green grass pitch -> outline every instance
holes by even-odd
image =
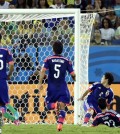
[[[64,125],[63,127],[63,131],[59,132],[57,132],[56,127],[56,125],[40,125],[42,124],[34,125],[23,125],[23,124],[19,126],[9,125],[4,125],[2,128],[2,134],[59,134],[57,133],[62,134],[120,134],[120,128],[110,128],[105,126],[93,127],[83,127],[76,125]]]

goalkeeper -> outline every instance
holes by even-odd
[[[19,125],[19,119],[18,121],[19,115],[19,114],[9,103],[10,101],[8,91],[8,87],[7,80],[9,80],[11,76],[14,69],[14,64],[11,53],[6,49],[4,47],[3,49],[1,45],[1,41],[2,37],[0,33],[0,114],[1,112],[0,117],[0,126],[2,126],[2,115],[6,118],[10,119],[11,120],[17,125]],[[7,77],[7,75],[6,66],[8,62],[9,66],[9,73]],[[11,111],[14,116],[13,116],[6,111],[7,109]]]
[[[112,89],[111,90],[110,86],[112,83],[114,79],[113,75],[111,73],[107,72],[103,75],[103,76],[101,80],[101,82],[99,82],[93,83],[93,86],[92,84],[86,92],[85,90],[85,92],[82,96],[82,97],[77,100],[84,100],[84,97],[87,96],[87,97],[84,102],[84,109],[86,112],[84,119],[84,123],[83,126],[87,126],[89,121],[91,117],[95,112],[95,114],[100,113],[102,112],[100,108],[98,106],[98,99],[101,97],[105,99],[106,99],[107,103],[108,110],[110,108],[110,104],[111,104],[114,98],[114,95]]]

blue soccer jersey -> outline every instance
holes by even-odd
[[[4,80],[7,79],[7,75],[6,71],[7,73],[6,66],[8,62],[10,64],[13,63],[12,55],[11,54],[7,49],[1,48],[0,49],[0,80]]]
[[[113,92],[111,88],[107,88],[102,85],[101,83],[97,82],[95,83],[93,83],[93,85],[89,87],[89,89],[91,92],[88,96],[88,100],[95,101],[93,102],[98,102],[99,97],[100,98],[103,98],[107,100],[107,104],[110,105],[114,98],[114,96]]]
[[[8,85],[6,79],[7,81],[7,72],[6,68],[7,62],[9,64],[13,64],[12,56],[10,52],[6,49],[2,48],[0,48],[0,104],[3,105],[7,105],[5,104],[9,103],[8,87]]]
[[[65,103],[69,103],[70,97],[70,96],[67,85],[65,81],[66,72],[68,71],[70,74],[74,72],[73,69],[72,64],[68,59],[63,57],[63,56],[58,55],[54,55],[52,56],[51,56],[45,59],[44,64],[44,69],[48,70],[48,81],[47,96],[46,101],[50,102],[61,101]],[[61,97],[62,95],[62,99]]]
[[[108,110],[105,112],[97,114],[95,118],[94,119],[93,124],[92,122],[92,126],[97,126],[101,124],[102,124],[106,125],[110,127],[116,127],[120,126],[120,114],[119,114],[113,110]]]
[[[91,91],[84,103],[84,110],[86,111],[91,108],[95,110],[96,113],[100,113],[101,111],[99,107],[98,106],[98,100],[99,98],[103,98],[107,100],[107,104],[110,105],[114,98],[114,96],[113,92],[111,88],[107,88],[102,85],[101,83],[97,82],[96,83],[92,83],[94,84],[90,86],[88,90],[90,90]]]

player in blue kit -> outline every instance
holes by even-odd
[[[48,57],[44,60],[44,64],[42,70],[41,68],[39,84],[39,89],[41,89],[43,88],[42,83],[42,81],[46,72],[47,69],[48,71],[48,81],[47,94],[45,100],[47,107],[50,110],[56,109],[56,107],[59,111],[58,113],[58,117],[57,124],[58,122],[57,129],[58,131],[62,131],[62,126],[64,122],[66,114],[65,109],[66,104],[69,104],[70,102],[70,94],[67,85],[66,80],[65,82],[66,71],[68,71],[71,75],[74,81],[75,79],[75,74],[72,65],[71,61],[70,61],[66,58],[61,55],[61,54],[63,50],[63,46],[61,42],[57,41],[53,43],[53,51],[55,54],[55,55]]]
[[[106,125],[110,127],[120,127],[120,114],[119,114],[113,110],[107,110],[106,106],[107,108],[106,99],[100,98],[98,101],[98,105],[99,107],[102,111],[102,113],[98,113],[94,119],[93,124],[92,122],[92,126],[97,126],[101,124]]]
[[[84,109],[86,113],[84,118],[84,122],[83,126],[87,126],[88,123],[91,117],[91,115],[92,117],[95,111],[95,114],[100,113],[101,113],[101,109],[98,106],[98,99],[101,97],[106,99],[107,103],[107,107],[109,108],[112,101],[113,101],[114,97],[114,95],[112,89],[111,90],[110,86],[112,83],[114,79],[113,75],[111,73],[107,72],[103,75],[103,76],[101,80],[101,82],[99,82],[93,83],[93,86],[92,84],[86,92],[85,90],[85,92],[80,99],[77,100],[83,100],[84,100],[84,105]],[[86,99],[85,100],[84,99],[84,98],[87,94],[88,95]]]
[[[6,49],[1,46],[1,41],[2,37],[0,33],[0,113],[3,113],[1,114],[0,115],[2,115],[7,118],[11,120],[17,125],[19,124],[19,119],[18,121],[19,116],[18,112],[9,104],[10,100],[9,98],[8,87],[7,80],[10,80],[10,78],[14,69],[14,64],[11,53]],[[13,116],[6,111],[6,109],[8,109],[15,115]],[[9,66],[9,72],[7,76],[7,70],[6,68],[8,62]],[[2,117],[0,118],[1,120],[0,122],[2,122]]]

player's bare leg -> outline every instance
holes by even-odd
[[[58,123],[57,128],[58,131],[62,131],[62,127],[65,119],[66,111],[65,113],[65,108],[66,104],[61,102],[59,102],[59,111],[57,123]]]

